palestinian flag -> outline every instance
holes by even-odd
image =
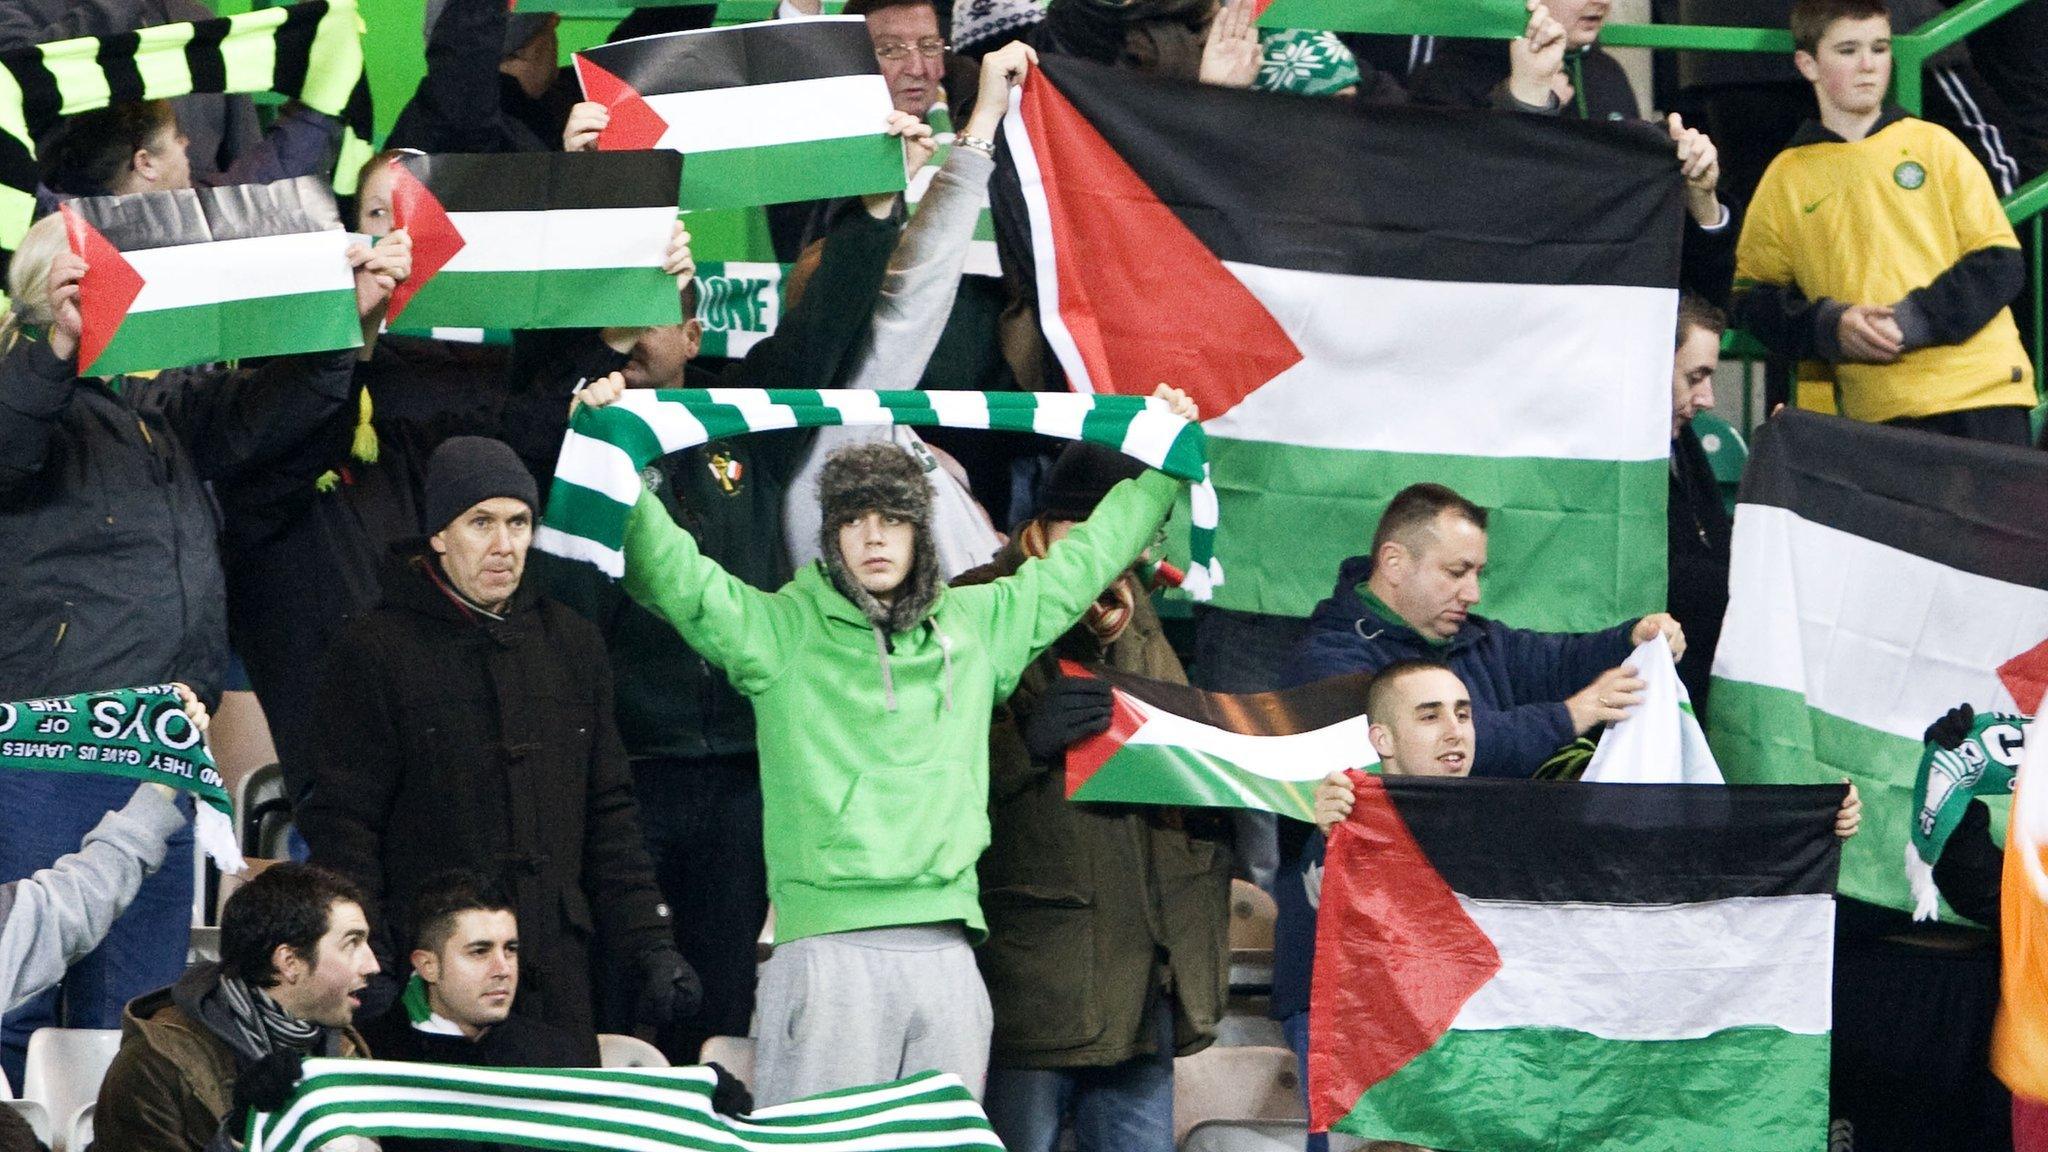
[[[414,273],[393,295],[389,319],[410,328],[465,327],[513,329],[663,325],[682,322],[678,280],[662,270],[676,215],[676,189],[682,159],[671,152],[624,154],[409,155],[394,166],[393,223],[409,231],[414,247]]]
[[[1300,616],[1325,595],[1342,558],[1362,550],[1390,496],[1418,480],[1445,483],[1493,510],[1487,612],[1531,629],[1589,630],[1663,605],[1670,368],[1683,193],[1664,134],[1644,126],[1409,108],[1377,108],[1364,117],[1343,102],[1181,83],[1051,56],[1030,77],[1004,133],[1021,183],[1023,220],[1000,194],[996,213],[1006,247],[1034,257],[1037,304],[1046,335],[1075,391],[1140,394],[1167,380],[1191,393],[1205,415],[1224,524],[1216,549],[1234,576],[1218,595],[1219,607]]]
[[[1999,935],[2002,943],[2001,992],[1991,1045],[1991,1068],[2016,1095],[2034,1102],[2048,1101],[2048,787],[2048,732],[2032,731],[2039,723],[2030,725],[2001,877]]]
[[[404,1137],[445,1143],[544,1148],[570,1152],[692,1152],[814,1148],[822,1152],[958,1152],[1002,1149],[980,1105],[955,1075],[929,1072],[894,1082],[828,1093],[734,1117],[712,1111],[715,1072],[708,1068],[502,1069],[374,1060],[317,1058],[304,1061],[304,1073],[282,1110],[251,1114],[245,1142],[249,1152],[307,1152],[350,1145],[343,1138]]]
[[[905,185],[902,144],[884,130],[893,106],[862,17],[820,17],[775,21],[643,37],[595,47],[576,54],[574,62],[585,97],[610,109],[610,123],[598,140],[600,150],[670,149],[687,154],[680,201],[686,210],[747,206],[901,190]]]
[[[1258,7],[1258,25],[1267,28],[1319,29],[1335,31],[1404,35],[1434,35],[1494,39],[1505,39],[1520,36],[1529,21],[1527,7],[1518,0],[1465,0],[1449,5],[1420,4],[1412,0],[1252,0]]]
[[[1199,807],[1231,807],[1273,812],[1304,822],[1312,821],[1314,787],[1329,772],[1372,766],[1379,761],[1368,736],[1365,697],[1370,674],[1339,676],[1285,691],[1245,694],[1216,693],[1103,667],[1062,660],[1066,675],[1106,680],[1112,687],[1112,716],[1108,730],[1072,745],[1066,755],[1066,793],[1069,800]]]
[[[61,118],[123,102],[171,98],[192,93],[276,92],[343,121],[343,139],[332,182],[337,193],[353,193],[359,169],[372,155],[373,116],[361,44],[362,23],[355,0],[314,0],[289,6],[269,7],[218,19],[155,26],[116,35],[55,41],[0,53],[0,247],[15,248],[33,219],[39,175],[34,143],[54,130]]]
[[[1358,776],[1355,809],[1328,840],[1315,949],[1309,1056],[1311,1127],[1435,1148],[1517,1152],[1812,1152],[1825,1144],[1828,1125],[1834,889],[1838,852],[1832,824],[1845,787],[1757,788],[1659,784],[1599,784]]]
[[[345,257],[352,238],[342,230],[333,198],[317,179],[307,177],[264,185],[242,185],[71,200],[61,207],[71,250],[89,264],[78,295],[83,328],[78,358],[81,374],[105,376],[253,357],[359,347],[362,341],[353,274]]]
[[[2035,714],[2048,683],[2048,455],[1788,409],[1755,436],[1735,518],[1729,604],[1715,658],[1707,727],[1715,755],[1730,782],[1785,783],[1855,780],[1867,810],[1862,831],[1845,848],[1841,891],[1854,898],[1903,910],[1916,908],[1905,872],[1924,729],[1951,708],[1966,701],[1981,713]],[[2008,800],[1989,798],[1995,836],[2003,839]]]

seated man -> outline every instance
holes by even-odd
[[[582,1046],[574,1035],[540,1020],[511,1012],[520,976],[520,938],[514,903],[502,886],[471,870],[451,869],[423,882],[413,903],[410,960],[413,978],[399,1004],[363,1029],[381,1059],[496,1067],[584,1067]]]
[[[757,711],[770,890],[777,910],[778,947],[761,976],[756,1087],[769,1105],[936,1068],[957,1074],[977,1093],[985,1076],[991,1039],[991,1004],[969,947],[987,936],[974,869],[991,836],[987,807],[990,716],[1036,654],[1064,634],[1151,539],[1179,492],[1178,482],[1158,471],[1116,485],[1085,523],[1013,576],[958,590],[940,585],[931,537],[932,487],[918,462],[892,442],[851,446],[830,458],[819,479],[822,559],[774,594],[752,589],[708,560],[652,493],[643,493],[626,526],[625,590],[668,621],[703,658],[723,669]],[[584,389],[581,402],[602,406],[622,395],[624,382],[615,374]],[[1192,401],[1164,386],[1159,393],[1183,419],[1196,419]]]
[[[1370,554],[1345,560],[1332,595],[1319,604],[1283,678],[1289,687],[1340,674],[1381,671],[1399,661],[1420,659],[1447,664],[1470,687],[1478,748],[1468,770],[1479,776],[1530,777],[1553,751],[1599,724],[1622,719],[1645,687],[1632,668],[1619,666],[1635,646],[1662,632],[1680,657],[1686,641],[1677,621],[1663,612],[1592,634],[1550,634],[1514,629],[1469,612],[1480,600],[1479,580],[1487,562],[1486,511],[1441,484],[1416,484],[1395,495],[1374,532]]]
[[[101,1086],[94,1119],[98,1146],[159,1152],[223,1152],[238,1147],[250,1110],[273,1111],[287,1102],[305,1056],[368,1057],[367,1043],[349,1025],[358,994],[378,970],[358,889],[344,879],[317,866],[283,863],[269,868],[234,893],[222,913],[219,962],[196,965],[175,984],[130,1003],[123,1022],[121,1046]]]

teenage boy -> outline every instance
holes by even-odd
[[[2036,403],[2031,370],[2008,304],[2025,286],[2024,264],[2016,237],[1982,165],[1952,133],[1882,102],[1892,72],[1890,16],[1884,0],[1797,0],[1791,14],[1795,65],[1814,88],[1820,111],[1768,167],[1749,212],[1738,247],[1733,320],[1779,353],[1802,359],[1801,379],[1832,383],[1837,410],[1848,417],[2018,445],[2029,443],[2028,410]]]

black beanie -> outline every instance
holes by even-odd
[[[1046,520],[1080,521],[1087,519],[1110,490],[1121,481],[1139,476],[1146,470],[1146,465],[1126,454],[1090,442],[1074,442],[1061,453],[1044,481],[1039,518]]]
[[[520,500],[537,513],[538,498],[535,480],[510,447],[498,440],[474,436],[459,436],[444,441],[431,455],[426,476],[424,519],[428,534],[439,532],[473,506],[485,500],[500,497]]]

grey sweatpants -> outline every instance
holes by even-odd
[[[992,1034],[992,1007],[963,928],[956,924],[882,928],[808,937],[777,946],[763,970],[757,994],[758,1031],[753,1091],[758,1106],[776,1105],[819,1093],[880,1083],[931,1070],[955,1073],[978,1098],[984,1087]]]

